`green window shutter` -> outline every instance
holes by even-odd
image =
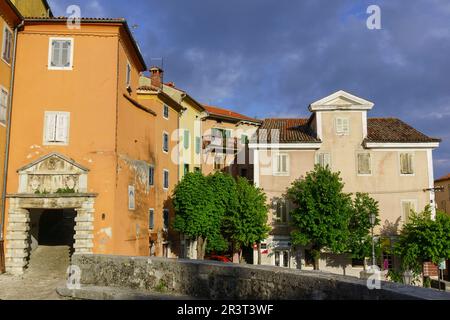
[[[200,137],[196,137],[195,142],[195,150],[196,154],[200,154],[201,146],[201,139]]]
[[[183,140],[184,144],[184,148],[187,149],[189,148],[189,130],[185,130],[184,132],[184,136]]]

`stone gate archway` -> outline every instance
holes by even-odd
[[[29,209],[75,209],[76,213],[75,221],[74,254],[88,254],[93,252],[94,205],[96,194],[87,192],[87,177],[88,169],[57,153],[52,153],[29,164],[18,170],[19,178],[19,193],[7,195],[9,206],[7,218],[8,223],[6,231],[6,271],[13,274],[22,274],[27,265],[31,249],[30,216]]]

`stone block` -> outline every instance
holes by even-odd
[[[8,231],[6,237],[7,240],[26,240],[30,237],[29,236],[26,232],[16,232]]]
[[[83,225],[79,225],[78,222],[74,228],[76,232],[81,231],[93,231],[94,229],[93,225],[91,223]]]

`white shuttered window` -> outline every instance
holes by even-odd
[[[1,123],[5,125],[6,123],[7,112],[8,98],[8,91],[2,87],[0,89],[0,123]]]
[[[288,175],[289,173],[289,155],[287,154],[277,154],[274,156],[273,163],[273,174],[276,175]]]
[[[315,163],[320,165],[320,166],[324,168],[327,166],[331,169],[331,154],[329,153],[317,153],[316,156]]]
[[[371,174],[371,155],[368,153],[359,153],[357,154],[358,174]]]
[[[49,65],[49,69],[55,69],[59,70],[64,69],[72,69],[73,61],[72,63],[73,55],[73,39],[69,38],[51,38],[50,40]]]
[[[411,215],[416,211],[416,201],[414,200],[402,200],[401,205],[402,203],[402,214],[404,223],[406,223],[410,222]]]
[[[49,143],[66,144],[68,143],[69,129],[70,113],[66,112],[45,112],[44,138],[45,143]]]
[[[347,118],[338,117],[335,121],[336,131],[337,134],[345,135],[349,134],[350,129],[349,126],[349,119]]]
[[[9,64],[11,63],[12,57],[13,36],[13,34],[10,28],[5,24],[3,29],[3,33],[2,54],[2,59]]]
[[[401,174],[414,174],[413,163],[413,154],[409,153],[400,153],[400,170]]]

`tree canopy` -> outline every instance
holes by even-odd
[[[399,238],[394,247],[394,252],[401,257],[403,270],[410,270],[417,274],[421,273],[422,266],[423,262],[430,261],[436,264],[442,259],[450,259],[450,216],[444,213],[438,211],[434,221],[431,217],[431,210],[428,205],[423,212],[417,213],[412,213],[409,222],[404,225],[401,231]]]
[[[249,246],[255,243],[263,240],[268,236],[269,226],[267,225],[268,209],[266,202],[266,196],[263,191],[252,184],[245,178],[238,177],[236,183],[236,199],[237,205],[235,210],[229,211],[224,220],[224,232],[234,247],[233,250],[239,250],[244,246]]]
[[[328,167],[324,167],[316,165],[314,171],[308,172],[306,176],[293,182],[287,193],[288,197],[297,207],[291,211],[292,222],[295,229],[292,233],[292,242],[297,245],[311,245],[315,255],[317,256],[322,248],[327,248],[331,251],[337,253],[344,252],[347,248],[346,244],[349,232],[348,225],[351,212],[351,196],[342,191],[344,186],[338,173],[331,172]]]

